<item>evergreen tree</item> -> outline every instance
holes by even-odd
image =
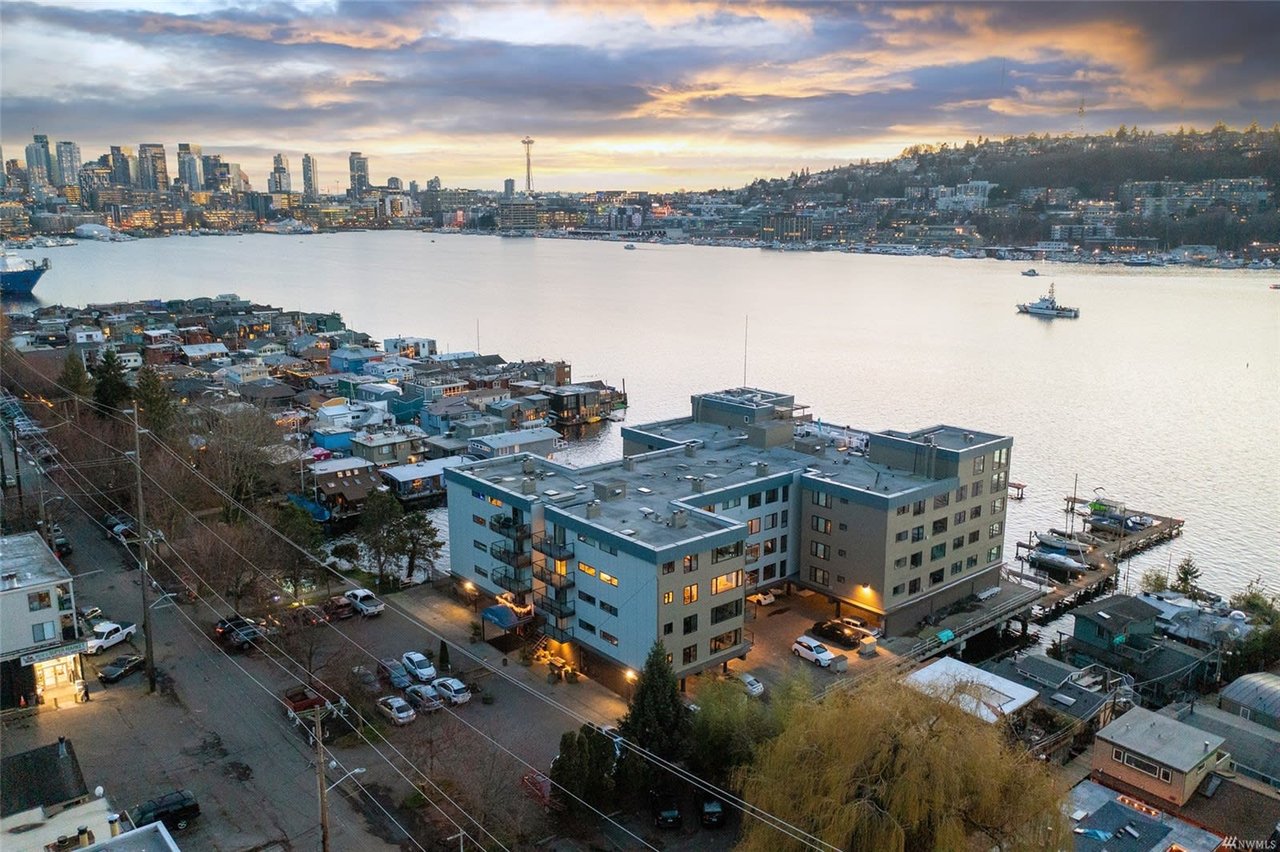
[[[135,399],[139,406],[140,419],[158,438],[165,439],[175,419],[174,406],[163,381],[153,367],[145,366],[138,372],[135,388]]]
[[[652,646],[638,681],[626,715],[620,723],[620,734],[639,748],[668,760],[679,761],[687,751],[690,731],[690,711],[680,698],[678,684],[662,641],[658,640]],[[645,759],[625,750],[620,765],[621,784],[635,793],[648,787],[650,778],[650,768]]]
[[[377,574],[379,589],[383,586],[387,567],[397,554],[396,527],[404,511],[399,501],[384,491],[374,491],[365,502],[361,515],[358,536],[365,547],[370,562]]]
[[[121,404],[130,399],[132,390],[125,378],[125,369],[113,350],[107,350],[95,365],[92,371],[94,381],[93,396],[95,407],[99,415],[104,417],[120,408]]]
[[[1180,561],[1176,569],[1175,582],[1171,585],[1174,590],[1187,594],[1192,593],[1202,572],[1195,564],[1193,557],[1189,556]]]
[[[392,531],[394,552],[406,558],[406,579],[411,579],[415,574],[418,564],[422,563],[424,573],[429,577],[443,545],[436,527],[429,517],[421,512],[410,512],[405,514],[395,522]]]
[[[62,370],[56,382],[62,387],[64,392],[79,397],[87,397],[93,392],[93,383],[84,365],[81,354],[76,347],[69,347]]]

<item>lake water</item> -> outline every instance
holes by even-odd
[[[443,348],[496,352],[508,358],[566,358],[577,378],[626,383],[634,423],[688,414],[691,393],[748,385],[793,393],[823,421],[871,429],[908,429],[943,423],[1015,436],[1011,478],[1028,484],[1026,501],[1010,503],[1008,548],[1032,531],[1064,526],[1063,501],[1078,477],[1080,495],[1099,488],[1133,508],[1187,519],[1184,537],[1133,560],[1132,575],[1194,555],[1207,587],[1228,595],[1260,575],[1270,591],[1280,593],[1280,447],[1280,292],[1267,289],[1277,273],[1040,264],[1040,278],[1020,276],[1027,263],[648,245],[626,252],[619,243],[368,231],[295,237],[267,235],[157,239],[118,244],[87,243],[43,252],[54,264],[37,289],[41,302],[73,304],[228,293],[281,307],[340,312],[350,326],[382,338],[400,335],[435,337]],[[1015,313],[1014,304],[1039,297],[1052,280],[1060,301],[1081,308],[1081,319],[1045,321]],[[612,424],[572,451],[583,462],[618,457],[621,441]]]

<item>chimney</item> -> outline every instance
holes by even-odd
[[[111,837],[118,837],[122,832],[119,814],[115,813],[108,814],[108,822]]]
[[[685,444],[685,454],[687,457],[691,457],[695,456],[697,446],[695,442],[689,442]]]
[[[673,511],[671,518],[673,528],[684,528],[687,524],[687,513],[683,508]]]
[[[1203,744],[1203,748],[1204,752],[1208,752],[1210,748],[1210,741],[1204,741]]]
[[[769,467],[768,462],[756,462],[755,467],[757,477],[763,477],[768,475]]]
[[[586,517],[590,519],[599,517],[600,513],[600,500],[594,500],[587,503],[586,508]]]
[[[527,476],[522,479],[521,486],[521,490],[522,494],[530,495],[536,493],[536,481],[532,478]]]
[[[59,736],[58,741],[58,754],[59,758],[64,758],[68,756],[68,753],[66,745],[66,740],[65,736]]]
[[[532,475],[535,471],[535,464],[534,460],[530,458],[525,458],[522,463],[522,472],[527,475]]]
[[[92,844],[92,836],[87,825],[78,826],[77,833],[77,839],[79,847],[86,848]]]
[[[694,493],[702,493],[705,489],[705,480],[701,477],[696,477],[691,480],[692,488]]]
[[[623,467],[625,471],[634,471],[636,466],[635,458],[628,456],[623,458]]]

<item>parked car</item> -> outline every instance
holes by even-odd
[[[332,596],[322,607],[325,614],[330,620],[340,620],[350,618],[356,614],[355,608],[351,600],[344,596]]]
[[[18,481],[16,475],[9,473],[5,473],[3,481],[3,485],[4,489],[8,489],[16,487]]]
[[[398,696],[386,696],[377,700],[378,710],[396,726],[408,724],[416,719],[416,713],[410,704],[404,699]]]
[[[865,632],[876,639],[882,637],[882,632],[879,628],[873,627],[866,621],[861,618],[853,616],[845,616],[838,619],[839,622],[846,625]]]
[[[859,647],[862,637],[855,628],[849,626],[836,621],[828,621],[824,622],[816,622],[810,632],[814,636],[830,641],[846,649],[855,649]]]
[[[375,673],[364,666],[355,666],[352,670],[353,676],[357,685],[362,689],[370,692],[377,691],[379,687],[378,677]]]
[[[777,600],[769,589],[747,596],[747,601],[762,606],[766,606],[774,603]]]
[[[412,685],[405,689],[405,698],[417,712],[433,712],[442,709],[444,705],[438,694],[431,685],[424,683]]]
[[[142,803],[130,811],[131,822],[138,827],[161,821],[169,830],[184,831],[194,819],[200,815],[200,808],[196,797],[188,790],[179,790]]]
[[[131,524],[132,520],[126,515],[115,513],[103,514],[99,524],[104,528],[105,538],[112,539],[114,532],[119,526],[124,525]]]
[[[736,676],[738,681],[740,681],[747,694],[752,697],[758,697],[764,694],[765,688],[763,683],[748,672],[741,672]]]
[[[328,620],[324,612],[319,607],[308,605],[292,606],[269,615],[267,620],[270,626],[278,630],[290,630],[322,624]]]
[[[378,666],[379,676],[390,683],[394,688],[403,689],[411,685],[412,681],[410,674],[399,660],[388,658],[379,661]]]
[[[651,809],[655,826],[661,828],[680,828],[683,824],[683,818],[678,800],[675,795],[668,792],[654,790],[650,794]]]
[[[369,617],[381,614],[385,607],[370,590],[359,588],[345,592],[345,597],[350,600],[355,609],[360,615]]]
[[[403,654],[401,660],[404,667],[412,677],[421,683],[428,684],[437,678],[437,671],[431,661],[422,653],[415,651],[410,651]]]
[[[792,653],[797,656],[809,661],[820,667],[829,667],[835,659],[835,655],[820,642],[807,636],[800,636],[793,642]]]
[[[237,650],[246,651],[266,638],[267,634],[261,625],[254,623],[247,623],[227,632],[223,638],[228,646]]]
[[[106,665],[98,669],[97,677],[102,684],[116,683],[128,675],[141,669],[145,661],[143,657],[137,654],[120,656],[116,658]]]
[[[708,828],[717,828],[723,826],[725,822],[725,810],[723,802],[713,797],[708,797],[703,800],[701,807],[701,825]]]
[[[461,681],[456,678],[441,678],[434,681],[432,685],[441,699],[455,706],[468,702],[471,697],[470,689]]]
[[[214,627],[214,634],[217,639],[225,641],[231,633],[241,628],[249,626],[262,627],[264,623],[256,619],[237,616],[230,616],[217,622]]]

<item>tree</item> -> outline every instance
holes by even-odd
[[[1174,590],[1187,594],[1192,594],[1196,588],[1196,581],[1201,577],[1201,571],[1196,565],[1192,556],[1188,556],[1180,561],[1176,569],[1175,582],[1171,585]]]
[[[77,397],[87,397],[93,392],[93,385],[91,377],[85,368],[81,354],[76,347],[70,347],[64,362],[62,370],[57,379],[57,384],[63,388],[65,393],[71,394]]]
[[[449,647],[445,640],[441,638],[438,657],[436,661],[436,665],[441,672],[446,673],[450,671]]]
[[[439,532],[430,518],[422,512],[408,512],[395,521],[392,528],[393,548],[397,555],[407,558],[405,578],[410,580],[414,575],[420,559],[422,563],[424,573],[429,580],[443,544],[439,537]]]
[[[592,725],[586,724],[579,729],[566,732],[561,737],[559,754],[551,769],[551,777],[556,786],[554,794],[562,803],[566,811],[571,813],[583,810],[585,805],[604,810],[611,809],[613,803],[615,768],[617,753],[614,742]]]
[[[1140,585],[1143,591],[1152,592],[1164,592],[1168,587],[1168,580],[1164,571],[1157,568],[1146,570],[1142,575]]]
[[[227,411],[209,408],[197,412],[197,417],[204,422],[196,425],[197,431],[207,439],[199,459],[200,468],[230,497],[223,505],[223,519],[229,522],[239,521],[243,516],[242,506],[251,507],[261,492],[269,491],[273,469],[267,450],[280,443],[280,431],[271,417],[261,410],[246,406]]]
[[[162,440],[166,438],[173,424],[175,417],[174,406],[162,379],[153,367],[146,366],[138,371],[135,387],[135,399],[139,407],[139,415],[143,424]]]
[[[379,590],[381,590],[388,565],[397,554],[397,525],[404,511],[399,501],[384,491],[374,491],[364,503],[359,526],[358,536],[364,546],[370,565],[377,573]]]
[[[620,723],[620,734],[639,748],[666,760],[679,761],[687,751],[690,727],[689,710],[680,698],[678,684],[662,641],[658,640],[652,646],[638,681],[626,715]],[[630,750],[624,751],[619,770],[622,785],[630,791],[637,792],[649,786],[650,768],[646,760]]]
[[[95,365],[92,371],[94,381],[93,392],[94,405],[100,417],[104,417],[120,408],[121,404],[130,398],[132,390],[124,376],[124,368],[113,350],[107,350]]]
[[[295,597],[300,596],[300,587],[308,577],[318,580],[321,573],[328,577],[328,571],[316,561],[323,541],[323,533],[319,525],[308,512],[291,502],[283,502],[276,508],[275,529],[297,547],[281,546],[278,552],[277,569]]]
[[[1065,848],[1069,835],[1061,805],[1063,793],[1046,767],[1017,745],[1007,745],[1002,723],[988,724],[961,708],[979,698],[972,684],[961,684],[953,695],[930,699],[891,676],[861,681],[856,691],[839,693],[819,703],[802,703],[793,709],[781,734],[762,748],[756,760],[738,774],[744,783],[744,797],[752,804],[838,848],[887,850],[995,848],[1007,851]],[[772,826],[748,821],[740,849],[773,851],[799,847],[782,841]]]
[[[746,695],[738,682],[721,681],[709,683],[698,690],[699,711],[691,714],[690,746],[687,759],[690,769],[699,776],[719,785],[729,782],[735,769],[750,764],[759,745],[780,733],[780,713],[784,712],[785,703],[777,707]]]

